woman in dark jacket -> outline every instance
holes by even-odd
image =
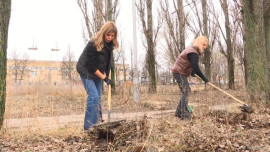
[[[206,83],[208,82],[207,78],[203,75],[198,65],[199,57],[204,51],[206,48],[208,44],[208,39],[204,36],[199,36],[193,41],[193,45],[188,47],[180,53],[180,54],[176,60],[172,68],[173,75],[177,82],[179,87],[182,94],[182,96],[177,107],[176,111],[175,116],[179,117],[181,120],[186,119],[191,119],[191,114],[188,108],[188,97],[190,93],[191,90],[187,79],[190,75],[197,75]]]
[[[84,125],[84,129],[87,130],[92,126],[98,123],[98,121],[102,119],[101,102],[100,104],[101,99],[102,87],[102,81],[106,81],[107,85],[111,85],[112,81],[109,78],[109,74],[111,66],[111,58],[113,49],[118,49],[119,45],[117,39],[117,29],[114,22],[109,21],[105,23],[97,34],[92,40],[88,42],[79,59],[76,67],[88,96],[87,99],[87,104],[85,114]]]

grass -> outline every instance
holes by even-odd
[[[194,104],[194,113],[198,113],[193,121],[183,121],[173,116],[169,116],[151,119],[146,117],[143,121],[146,125],[140,125],[140,119],[136,119],[136,123],[127,122],[137,126],[126,124],[129,128],[122,127],[121,136],[118,136],[118,140],[128,141],[117,145],[106,143],[93,138],[82,130],[82,124],[70,124],[63,126],[58,126],[45,130],[38,124],[33,123],[32,127],[21,129],[2,128],[0,134],[0,151],[73,151],[96,150],[107,145],[108,151],[122,151],[129,150],[134,151],[143,149],[146,151],[203,151],[244,151],[250,149],[265,152],[270,141],[269,134],[270,125],[269,127],[270,112],[269,108],[260,104],[256,105],[255,113],[245,120],[239,112],[233,109],[235,102],[231,99],[219,92],[210,88],[204,89],[204,85],[194,85],[189,100],[190,104]],[[50,86],[37,85],[33,86],[8,86],[7,91],[6,113],[5,115],[6,119],[17,118],[28,118],[39,119],[40,117],[47,118],[71,115],[83,115],[85,107],[86,94],[82,85],[72,86]],[[140,96],[141,102],[135,103],[131,94],[128,102],[120,97],[118,86],[115,94],[112,97],[112,112],[134,112],[158,109],[161,103],[164,110],[169,109],[175,109],[181,96],[177,85],[173,86],[158,86],[158,92],[155,94],[147,94],[147,86],[141,86],[141,92]],[[247,94],[239,87],[237,91],[225,90],[243,101],[248,102]],[[107,90],[105,86],[102,101],[103,112],[106,113],[107,103]],[[212,113],[210,107],[219,106],[226,110],[228,104],[233,105],[227,113],[220,110]],[[137,134],[132,134],[132,141],[128,135],[131,132]],[[127,130],[131,128],[137,130],[136,132]],[[257,146],[254,141],[261,143]],[[115,132],[119,131],[118,127]],[[124,137],[129,139],[124,140]]]

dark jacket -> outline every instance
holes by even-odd
[[[111,60],[113,47],[113,43],[112,42],[108,43],[104,42],[104,47],[101,51],[97,51],[97,49],[95,46],[93,41],[89,41],[85,48],[84,49],[80,57],[76,66],[77,72],[83,77],[87,79],[97,80],[100,79],[99,77],[95,75],[95,73],[97,69],[102,73],[104,74],[105,71],[106,75],[107,76],[108,76],[111,66]]]

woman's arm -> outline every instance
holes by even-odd
[[[203,74],[200,69],[198,65],[199,57],[199,55],[195,53],[189,53],[187,56],[189,60],[191,63],[193,69],[192,73],[193,75],[196,74],[200,77],[203,81],[208,82],[208,80]]]

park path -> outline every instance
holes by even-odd
[[[64,115],[66,116],[46,117],[27,118],[19,119],[5,119],[4,122],[4,128],[9,129],[35,130],[38,129],[43,130],[47,130],[57,128],[63,128],[72,126],[77,127],[83,127],[84,115]],[[166,115],[171,115],[173,114],[175,110],[165,110],[161,111],[150,111],[142,112],[122,113],[111,113],[110,120],[110,121],[123,120],[121,119],[130,120],[134,120],[139,119],[146,115],[147,117],[151,118],[155,118]],[[108,114],[102,114],[103,118],[106,123],[108,120]]]
[[[5,118],[3,127],[6,129],[10,129],[29,130],[48,130],[56,128],[75,127],[79,127],[83,128],[84,115],[64,115],[66,116],[46,117],[25,118],[21,119],[6,119]],[[123,119],[128,120],[134,120],[139,119],[145,116],[149,118],[155,118],[174,115],[175,109],[173,110],[149,111],[141,112],[119,113],[111,113],[110,121],[123,120]],[[230,104],[226,105],[212,106],[208,107],[207,105],[207,110],[225,110],[234,112],[239,104]],[[197,112],[197,114],[201,113],[210,112],[204,110],[203,105],[193,104],[191,103],[190,105],[195,107],[194,113]],[[108,120],[108,114],[104,112],[103,117],[104,121],[107,122]]]

